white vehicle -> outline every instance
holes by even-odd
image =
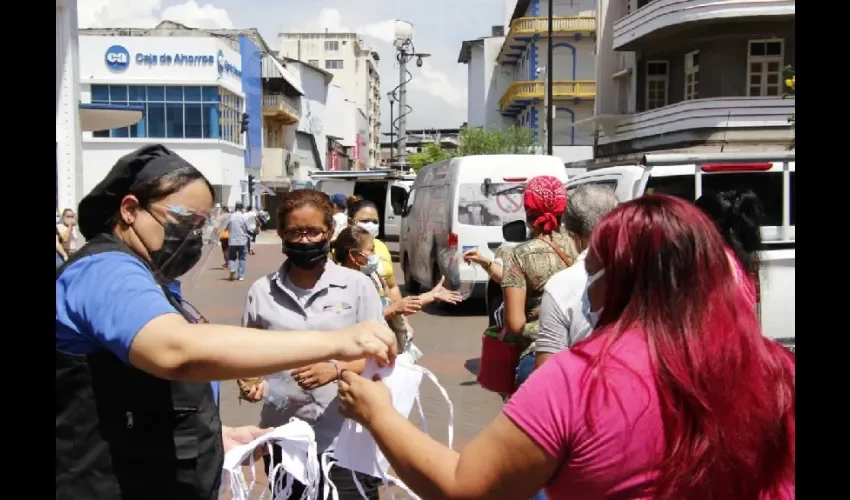
[[[766,249],[761,255],[761,290],[760,313],[764,334],[795,350],[795,155],[793,151],[766,153],[667,154],[649,154],[631,164],[602,165],[598,168],[590,167],[587,173],[570,179],[567,183],[568,199],[570,190],[584,184],[598,184],[612,187],[621,203],[643,195],[663,193],[677,196],[693,201],[704,193],[718,192],[734,188],[750,189],[756,193],[762,203],[765,214],[762,229],[762,236]]]
[[[311,178],[316,182],[316,189],[331,196],[338,193],[348,196],[357,195],[375,203],[381,220],[380,229],[378,238],[386,242],[392,242],[399,241],[401,215],[407,195],[416,175],[402,173],[395,170],[369,170],[371,171],[319,172],[311,174]]]
[[[524,220],[523,195],[526,182],[535,176],[550,175],[567,182],[567,176],[561,159],[552,156],[540,155],[481,155],[455,158],[423,167],[416,178],[404,207],[400,251],[400,260],[407,289],[416,294],[422,285],[434,286],[443,274],[451,279],[453,287],[471,288],[471,297],[483,297],[487,274],[463,262],[460,257],[463,252],[477,247],[483,255],[491,254],[503,244],[502,225],[515,220]],[[446,255],[451,257],[453,269],[446,269]]]

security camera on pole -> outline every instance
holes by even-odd
[[[406,103],[407,91],[407,85],[412,79],[412,75],[407,69],[407,63],[415,58],[417,67],[422,67],[424,58],[430,57],[428,53],[416,53],[413,42],[413,25],[407,21],[395,20],[395,40],[394,45],[397,52],[396,58],[399,64],[399,85],[391,93],[393,97],[390,101],[397,100],[399,107],[399,115],[391,125],[396,127],[398,140],[396,160],[401,169],[405,168],[407,155],[406,146],[406,116],[412,112],[412,108]]]

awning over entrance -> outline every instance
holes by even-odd
[[[82,131],[95,131],[126,127],[137,123],[143,118],[144,110],[143,106],[134,106],[101,104],[81,103],[79,107],[80,111],[80,123]]]

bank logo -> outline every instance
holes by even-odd
[[[216,59],[217,63],[217,70],[219,75],[223,75],[225,68],[225,61],[223,51],[219,48]]]
[[[120,72],[126,70],[130,63],[130,54],[125,47],[118,45],[113,45],[106,50],[105,57],[105,61],[108,68],[113,71]]]

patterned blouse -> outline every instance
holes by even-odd
[[[526,322],[522,335],[529,344],[525,350],[523,356],[533,351],[539,330],[538,325],[539,311],[545,286],[550,277],[568,267],[555,251],[544,241],[537,239],[533,239],[517,245],[508,255],[503,268],[502,283],[502,288],[526,288],[526,302],[525,306]],[[580,253],[574,239],[562,232],[554,232],[552,236],[552,241],[573,263]]]

